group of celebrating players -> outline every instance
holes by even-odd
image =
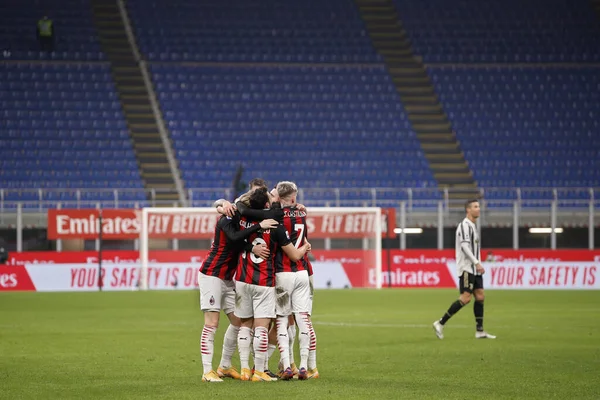
[[[312,268],[308,256],[311,246],[307,239],[305,207],[296,202],[298,190],[294,182],[282,181],[270,193],[263,179],[252,179],[249,190],[232,204],[223,199],[215,202],[216,210],[222,214],[217,223],[211,248],[198,273],[201,309],[204,313],[204,324],[201,336],[201,352],[204,372],[202,380],[208,382],[221,382],[224,377],[255,381],[289,380],[296,376],[301,380],[319,378],[316,362],[316,335],[311,322],[313,289],[312,280]],[[214,338],[222,309],[230,321],[224,337],[221,362],[217,370],[213,369]],[[277,376],[268,370],[268,360],[278,346],[280,354],[279,370]],[[299,368],[295,366],[293,349],[297,325],[299,332],[300,361]],[[237,344],[239,350],[241,371],[232,366],[232,357]],[[254,368],[250,368],[249,358],[253,350]]]

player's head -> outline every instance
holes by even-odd
[[[265,180],[260,178],[255,178],[251,180],[248,185],[249,187],[249,191],[252,191],[258,188],[264,187],[266,189],[268,188],[267,184]]]
[[[254,209],[258,209],[263,210],[261,209],[269,208],[270,204],[270,199],[269,194],[266,187],[257,188],[249,194],[249,204],[250,208]]]
[[[279,195],[277,191],[277,187],[275,187],[270,191],[269,195],[270,193],[271,202],[279,202],[280,200]]]
[[[467,217],[472,217],[470,218],[475,219],[479,218],[480,214],[480,208],[479,201],[476,199],[471,199],[465,202],[465,211],[467,215]]]
[[[292,182],[288,181],[283,181],[278,183],[276,188],[279,199],[283,205],[296,205],[296,199],[298,191],[296,184]]]

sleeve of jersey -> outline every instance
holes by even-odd
[[[471,262],[475,264],[479,263],[479,261],[473,254],[468,243],[462,243],[461,246],[461,248],[463,252]]]
[[[464,226],[465,224],[461,222],[458,228],[458,236],[460,243],[470,243],[470,238],[469,227]]]
[[[241,202],[237,202],[235,205],[240,214],[251,218],[257,220],[274,219],[280,221],[283,216],[283,211],[279,209],[263,210],[259,210],[253,209],[247,206]]]
[[[219,226],[223,231],[229,240],[234,241],[239,241],[245,239],[251,235],[251,234],[256,232],[260,229],[260,225],[256,224],[251,227],[247,229],[242,230],[238,230],[234,223],[235,219],[226,217],[219,220]]]
[[[283,247],[291,243],[291,241],[287,232],[283,226],[279,225],[277,228],[272,231],[272,236],[279,245]]]

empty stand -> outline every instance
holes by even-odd
[[[394,0],[400,13],[400,17],[408,33],[415,52],[423,57],[426,63],[491,63],[514,62],[522,63],[549,62],[600,62],[600,25],[589,0],[492,0],[488,1],[466,0],[448,2],[447,0]]]
[[[140,64],[135,52],[128,38],[121,14],[115,0],[93,0],[94,20],[97,26],[103,49],[111,62],[111,72],[119,94],[119,98],[128,127],[130,131],[134,149],[140,168],[145,187],[157,191],[155,199],[170,202],[179,200],[174,177],[169,166],[166,152],[152,108],[148,89],[145,84]]]
[[[430,67],[429,71],[442,101],[452,121],[456,132],[475,177],[481,187],[514,187],[519,186],[548,188],[545,194],[539,191],[532,194],[542,197],[552,196],[552,187],[587,187],[600,185],[600,75],[597,68],[532,68],[480,68]],[[589,192],[583,189],[580,194],[585,198],[589,198]]]
[[[463,199],[477,194],[477,188],[446,115],[435,93],[424,66],[419,58],[414,56],[411,46],[397,14],[392,0],[356,0],[374,45],[383,56],[389,72],[406,110],[408,118],[417,135],[426,158],[428,159],[435,178],[440,187],[452,188],[451,197]]]
[[[127,129],[107,65],[0,64],[0,117],[3,121],[0,138],[0,187],[8,189],[64,188],[89,188],[104,189],[127,188],[143,188]],[[35,192],[23,191],[10,194],[5,200],[38,201],[40,196]],[[74,192],[59,194],[59,198],[42,200],[76,200]],[[130,193],[121,200],[144,200],[144,194]]]
[[[187,187],[229,187],[236,168],[241,163],[246,169],[246,178],[260,175],[271,182],[292,178],[304,187],[435,187],[435,183],[416,137],[410,126],[393,85],[383,66],[361,67],[221,67],[191,67],[156,65],[152,68],[155,85],[174,144]]]
[[[0,58],[21,60],[26,59],[95,61],[104,59],[104,55],[101,51],[96,31],[92,19],[92,14],[89,1],[85,0],[46,0],[42,2],[35,0],[21,0],[17,1],[3,1],[0,5]],[[37,21],[45,15],[53,19],[56,32],[56,44],[54,53],[41,52],[36,36]]]
[[[357,63],[378,62],[380,58],[371,44],[355,5],[350,0],[307,0],[303,1],[285,0],[263,0],[259,1],[237,0],[179,0],[175,6],[170,0],[129,0],[127,3],[141,50],[150,61],[256,62],[301,62]]]

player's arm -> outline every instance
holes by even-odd
[[[249,207],[239,200],[235,205],[240,214],[256,220],[272,219],[277,220],[281,220],[283,217],[283,210],[279,208],[276,208],[268,210],[259,210],[253,209]]]
[[[236,218],[221,218],[218,223],[220,227],[230,241],[237,241],[245,239],[254,233],[261,229],[269,229],[276,228],[278,225],[277,221],[271,219],[263,220],[260,224],[256,224],[247,229],[239,230],[237,227],[237,221],[240,221]]]
[[[470,244],[471,240],[471,236],[470,227],[461,222],[461,226],[459,226],[459,232],[458,236],[461,241],[461,249],[468,259],[476,266],[477,272],[481,273],[485,272],[479,260],[475,256],[471,250]]]
[[[306,240],[304,245],[298,248],[295,247],[288,237],[287,233],[284,227],[280,225],[276,229],[272,231],[272,236],[276,241],[288,257],[294,262],[299,260],[303,258],[307,251],[310,251],[311,247],[310,243]]]
[[[462,242],[461,244],[461,248],[463,252],[467,257],[473,264],[479,264],[479,260],[475,257],[470,248],[470,244],[467,242]]]
[[[248,253],[251,252],[257,256],[257,257],[265,259],[269,258],[270,254],[269,250],[265,245],[261,243],[254,245],[250,243],[246,243],[244,247],[244,251]]]
[[[304,245],[297,249],[291,242],[285,246],[281,246],[282,249],[289,258],[293,261],[298,261],[302,259],[305,255],[311,248],[310,243],[306,241]]]
[[[219,199],[214,202],[212,206],[216,208],[218,213],[231,217],[235,214],[235,206],[231,203],[228,201],[224,199]]]

